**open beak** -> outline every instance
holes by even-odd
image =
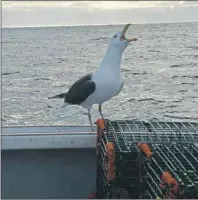
[[[125,35],[128,29],[131,24],[127,24],[124,28],[121,34],[120,40],[127,40],[128,42],[137,41],[137,38],[133,38],[129,39],[126,38]]]

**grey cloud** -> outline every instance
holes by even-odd
[[[193,6],[191,7],[185,7],[177,6],[173,9],[167,7],[157,8],[134,8],[115,10],[111,10],[99,9],[89,10],[88,3],[86,2],[74,2],[71,6],[62,8],[52,7],[43,8],[41,7],[35,7],[30,10],[13,10],[11,11],[7,10],[3,10],[2,16],[3,26],[32,26],[55,25],[90,24],[116,24],[130,22],[135,23],[139,23],[146,22],[144,23],[161,22],[173,22],[198,21],[198,7]]]

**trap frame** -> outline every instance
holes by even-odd
[[[194,144],[198,142],[198,123],[184,122],[145,122],[130,120],[125,121],[120,120],[116,121],[104,120],[97,120],[97,165],[96,198],[136,199],[139,198],[170,198],[175,196],[178,197],[186,197],[190,198],[195,196],[198,191],[197,178],[198,180],[198,147]],[[164,173],[169,173],[169,179],[173,181],[174,178],[178,184],[177,191],[173,191],[170,185],[163,184],[162,177]],[[195,192],[188,192],[189,188]]]

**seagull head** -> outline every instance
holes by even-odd
[[[127,26],[126,24],[122,31],[120,31],[113,35],[113,36],[110,41],[110,45],[109,43],[110,48],[117,49],[121,52],[119,53],[123,53],[126,48],[129,44],[130,42],[135,41],[138,39],[136,38],[127,39],[125,36],[128,29],[131,24],[127,24]]]

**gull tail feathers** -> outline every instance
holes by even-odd
[[[67,93],[63,93],[50,97],[47,98],[49,99],[54,99],[65,98],[65,97]]]

